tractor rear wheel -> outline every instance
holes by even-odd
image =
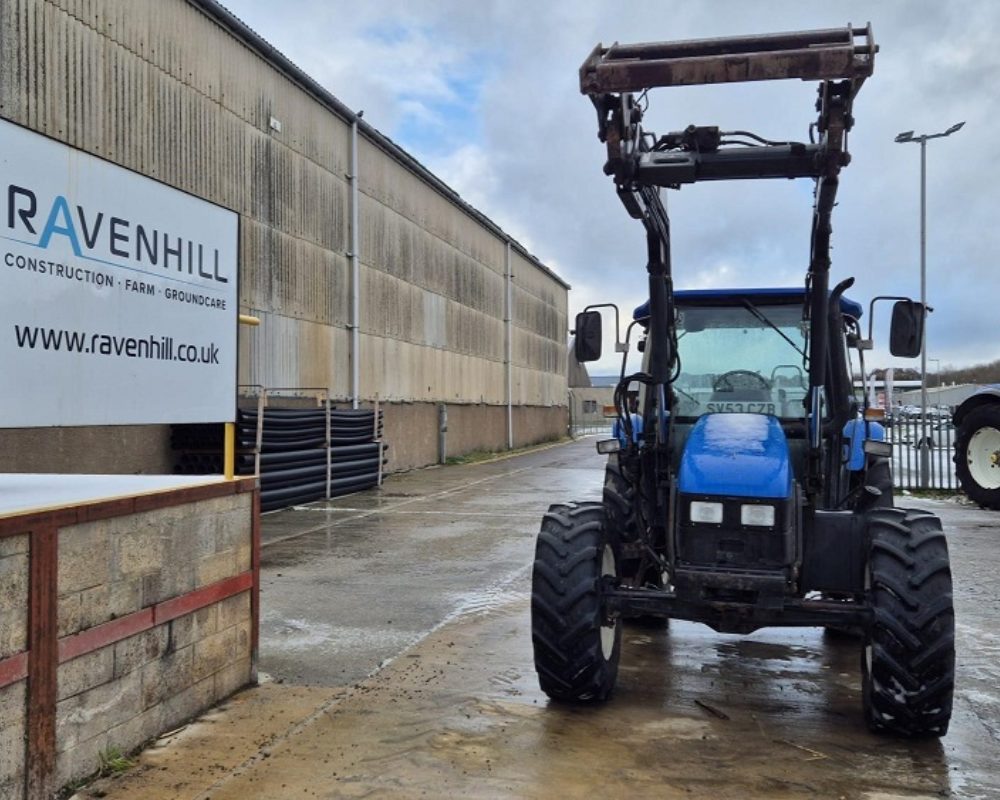
[[[957,431],[954,458],[957,476],[964,491],[971,500],[986,508],[1000,510],[1000,403],[989,403],[974,408],[966,415]]]
[[[606,533],[604,507],[599,503],[571,503],[551,506],[543,518],[537,541],[532,577],[532,636],[535,666],[541,688],[552,699],[566,701],[593,701],[606,699],[612,692],[617,676],[622,636],[621,619],[608,619],[604,609],[603,596],[605,582],[620,579],[619,563],[613,541]]]
[[[874,617],[862,653],[863,700],[866,722],[873,731],[913,737],[943,736],[947,732],[952,710],[955,659],[952,584],[947,543],[938,518],[926,512],[882,507],[869,513],[870,554],[865,580]]]
[[[603,491],[603,503],[606,516],[608,535],[621,545],[636,543],[641,539],[636,508],[637,500],[635,488],[626,476],[620,463],[618,453],[609,455],[605,470],[605,477]],[[663,587],[663,578],[658,566],[649,555],[642,557],[623,557],[621,561],[621,576],[624,585],[635,587],[651,586],[659,588]]]
[[[872,496],[866,492],[864,505],[868,508],[877,508],[892,507],[894,503],[894,491],[890,458],[877,458],[869,466],[865,475],[865,484],[878,490],[880,494]]]
[[[631,482],[626,478],[617,453],[609,454],[606,465],[603,492],[603,501],[608,535],[621,545],[636,542],[639,538],[639,532],[635,506],[636,502],[636,492]],[[625,583],[631,586],[641,586],[644,576],[638,574],[644,559],[632,558],[622,558],[621,574]]]

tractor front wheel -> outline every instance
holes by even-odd
[[[541,688],[552,699],[566,701],[587,701],[604,700],[610,695],[617,677],[622,635],[621,619],[610,619],[604,611],[603,594],[605,583],[620,581],[620,568],[614,545],[605,528],[605,512],[601,503],[554,504],[544,516],[538,537],[532,576],[532,636],[535,665]]]
[[[872,731],[914,737],[942,736],[947,732],[952,710],[955,659],[952,584],[947,543],[938,518],[924,511],[884,508],[869,512],[870,551],[865,583],[874,618],[862,652],[863,701],[866,720]]]

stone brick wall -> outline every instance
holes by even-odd
[[[113,749],[126,753],[202,712],[256,678],[257,577],[254,548],[260,534],[254,479],[245,479],[17,516],[0,517],[0,796],[6,800],[47,797],[58,787],[97,771],[101,755]],[[46,583],[33,577],[48,574],[57,578]]]
[[[124,753],[193,717],[252,681],[249,591],[227,599],[62,664],[58,673],[57,736],[57,785],[62,785],[96,770],[101,754],[114,747]]]
[[[249,590],[59,665],[56,726],[58,784],[62,784],[96,770],[100,754],[114,747],[125,753],[214,704],[251,680],[251,630]],[[250,495],[229,496],[66,527],[59,532],[58,633],[63,638],[251,570]]]
[[[247,497],[235,495],[75,525],[60,529],[58,586],[59,637],[69,635],[246,571],[250,570],[251,542],[249,537]]]

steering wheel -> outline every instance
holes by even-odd
[[[754,389],[770,391],[772,387],[770,382],[758,373],[750,370],[737,369],[726,372],[718,376],[713,382],[713,392],[733,392],[741,390],[750,390]]]

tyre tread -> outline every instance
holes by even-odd
[[[611,694],[617,675],[621,630],[620,622],[616,627],[615,645],[610,658],[605,658],[601,646],[601,610],[602,559],[605,543],[605,512],[602,503],[572,503],[555,507],[545,514],[537,541],[532,578],[532,632],[535,666],[541,688],[552,699],[566,701],[604,700]]]
[[[863,670],[866,719],[871,730],[911,737],[940,736],[947,732],[952,706],[954,682],[954,619],[951,577],[946,540],[937,517],[926,512],[886,508],[873,510],[869,516],[870,550],[870,598],[874,614],[867,641],[871,656],[871,670],[863,656]]]

